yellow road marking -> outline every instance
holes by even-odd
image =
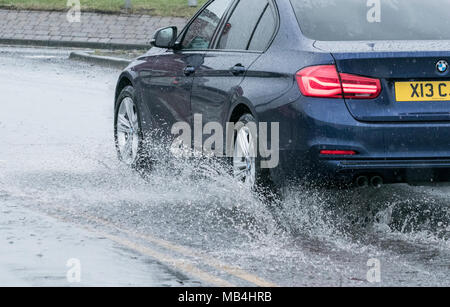
[[[189,248],[177,245],[162,239],[157,238],[149,235],[141,235],[125,229],[120,228],[113,224],[97,217],[93,217],[85,214],[80,214],[86,219],[114,228],[119,231],[127,234],[147,241],[165,248],[179,253],[188,256],[202,260],[206,264],[219,270],[239,278],[247,281],[260,287],[277,287],[277,285],[245,271],[238,267],[231,266],[212,258],[203,255]]]
[[[147,235],[140,235],[126,230],[122,231],[128,234],[161,246],[179,253],[192,257],[200,259],[206,264],[217,269],[228,273],[234,276],[252,283],[258,286],[263,287],[276,287],[276,285],[256,276],[245,271],[237,267],[230,266],[215,259],[208,257],[197,252],[191,249],[181,246],[176,245],[167,241],[160,239]]]
[[[162,253],[158,252],[146,247],[141,246],[133,242],[115,236],[102,233],[98,233],[110,240],[139,252],[144,255],[149,256],[176,268],[180,270],[188,273],[197,278],[207,282],[214,285],[221,287],[235,287],[235,285],[201,270],[192,264],[185,260],[181,260],[173,258]]]
[[[80,216],[92,222],[96,222],[105,226],[113,228],[136,238],[142,239],[148,242],[155,244],[172,251],[201,260],[204,264],[208,265],[220,271],[222,271],[260,287],[279,287],[275,284],[265,280],[238,267],[232,266],[202,254],[192,249],[174,244],[174,243],[148,235],[141,235],[136,233],[119,227],[107,221],[100,218],[88,215],[84,213],[79,213],[71,212],[62,207],[56,207],[63,211]]]
[[[161,262],[176,268],[189,274],[196,278],[213,285],[220,287],[236,287],[236,285],[222,279],[204,271],[196,267],[191,261],[184,259],[177,259],[165,254],[140,245],[131,241],[112,235],[101,232],[87,226],[83,226],[86,230],[99,236],[104,237],[112,241],[136,251],[142,254],[153,258]],[[66,218],[55,214],[49,214],[56,219],[64,221],[70,221]]]

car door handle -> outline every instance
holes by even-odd
[[[194,73],[195,73],[196,70],[195,67],[191,66],[186,66],[188,67],[185,67],[183,71],[186,76],[188,76]]]
[[[231,68],[231,72],[235,75],[239,75],[244,73],[246,72],[246,68],[241,64],[236,64],[235,66]]]

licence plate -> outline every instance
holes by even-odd
[[[429,81],[424,82],[395,82],[395,88],[396,100],[401,102],[412,101],[450,101],[450,81]]]

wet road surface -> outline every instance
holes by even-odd
[[[417,286],[450,286],[450,186],[418,187],[397,185],[374,189],[338,191],[294,187],[285,190],[285,200],[268,207],[255,195],[235,183],[217,163],[201,161],[183,161],[161,156],[154,172],[146,179],[117,162],[113,141],[113,104],[114,88],[119,71],[68,61],[66,51],[31,49],[1,48],[0,53],[0,199],[0,285],[49,285],[70,286],[66,278],[68,258],[80,259],[82,269],[81,285],[216,286]],[[369,259],[378,259],[381,265],[381,283],[368,283],[367,276]]]

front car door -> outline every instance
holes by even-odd
[[[154,130],[161,131],[163,135],[170,135],[171,129],[174,124],[178,122],[192,123],[191,98],[191,92],[195,71],[203,64],[204,56],[204,51],[208,49],[214,34],[219,25],[222,18],[232,0],[215,0],[209,2],[191,21],[181,34],[181,42],[177,42],[177,47],[166,51],[155,57],[149,57],[149,61],[148,65],[142,64],[141,77],[144,90],[143,96],[144,100],[150,111],[155,122]]]

